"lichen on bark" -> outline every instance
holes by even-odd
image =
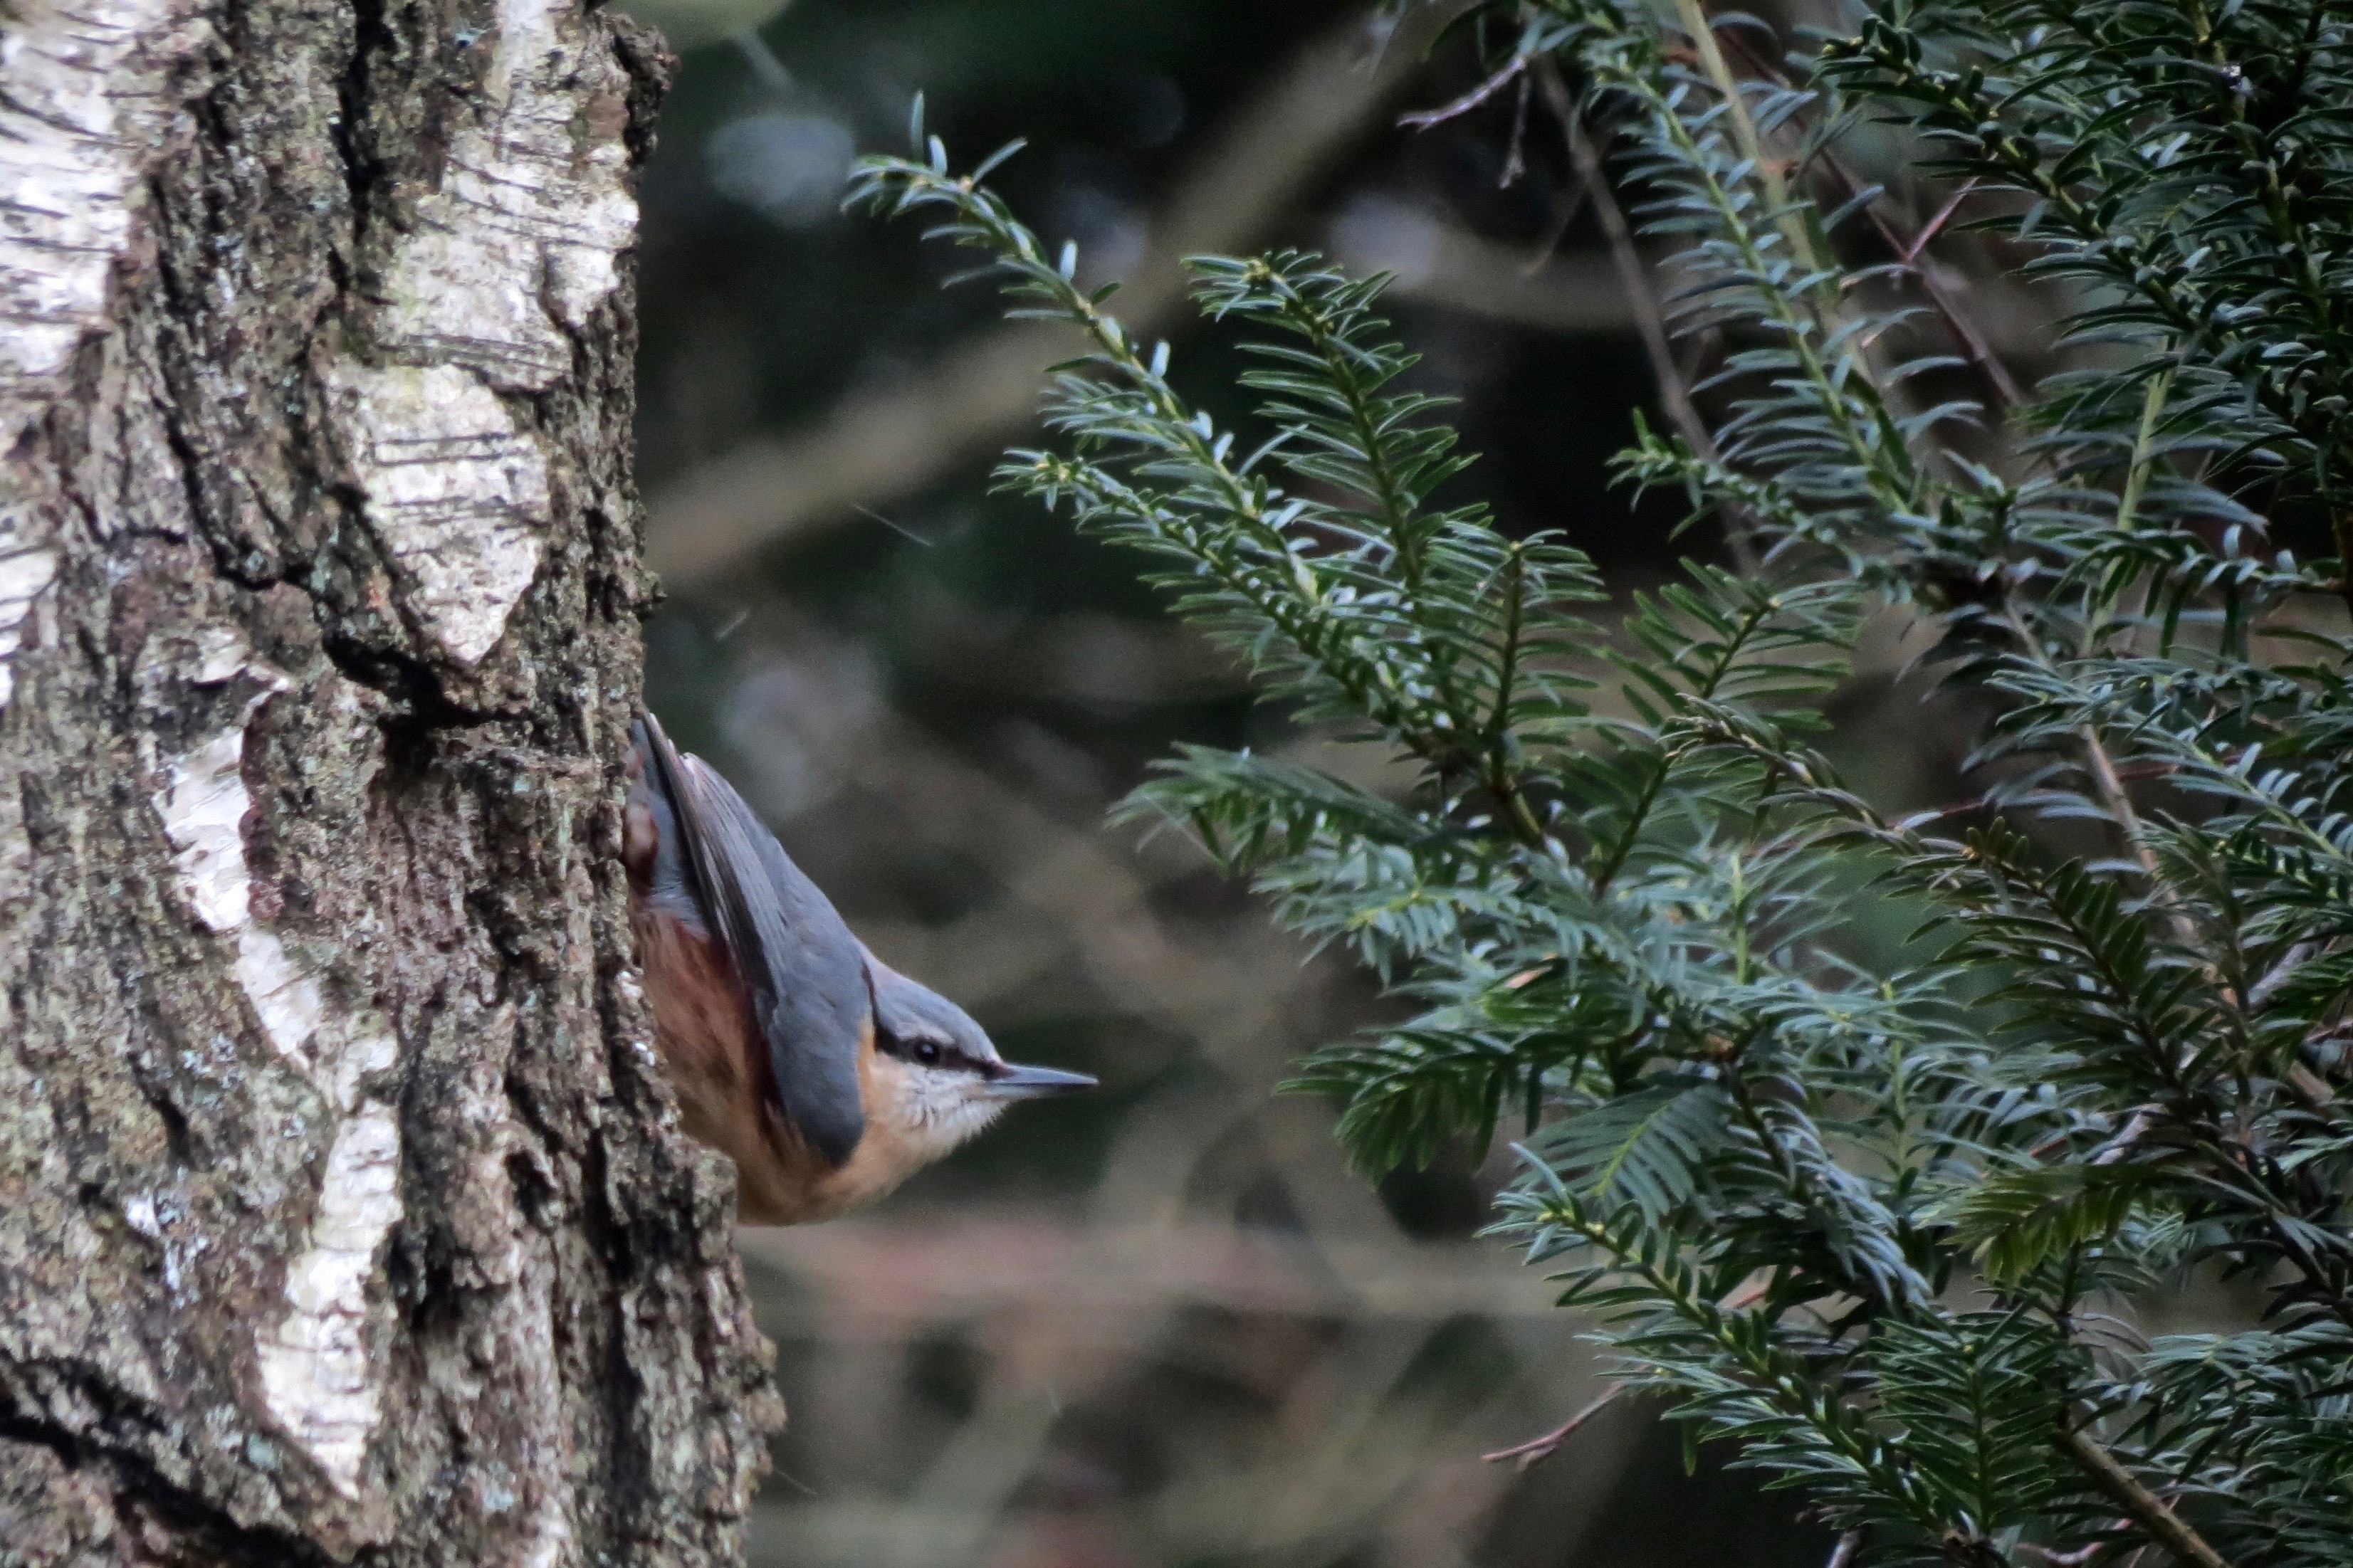
[[[691,1563],[731,1562],[776,1408],[730,1241],[724,1173],[676,1132],[632,979],[617,847],[619,777],[649,600],[628,466],[631,197],[666,60],[625,22],[540,0],[463,0],[438,10],[308,0],[0,0],[0,1554],[25,1563]]]

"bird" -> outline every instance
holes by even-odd
[[[730,784],[699,757],[680,752],[650,713],[633,725],[622,847],[631,926],[659,1055],[687,1133],[733,1159],[738,1174],[738,1223],[783,1226],[829,1218],[879,1199],[990,1124],[1012,1102],[1097,1088],[1091,1076],[1007,1062],[966,1011],[875,957]]]

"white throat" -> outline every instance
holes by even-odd
[[[907,1089],[896,1106],[902,1135],[929,1158],[938,1158],[986,1128],[1002,1110],[1006,1101],[988,1093],[986,1080],[969,1069],[906,1063],[903,1068]]]

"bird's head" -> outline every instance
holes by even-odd
[[[1053,1068],[1007,1063],[976,1022],[958,1005],[886,965],[861,946],[872,999],[877,1076],[886,1087],[873,1113],[923,1163],[940,1157],[989,1124],[1010,1102],[1096,1088],[1094,1078]]]

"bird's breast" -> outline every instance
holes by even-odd
[[[687,1134],[731,1157],[738,1168],[740,1216],[748,1223],[791,1223],[804,1207],[826,1167],[777,1116],[768,1052],[760,1037],[745,994],[716,940],[643,899],[632,900],[631,919],[658,1047]]]

